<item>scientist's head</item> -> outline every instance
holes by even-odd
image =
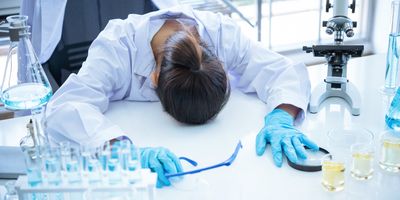
[[[165,111],[175,118],[178,121],[190,124],[202,124],[215,117],[220,111],[226,103],[230,94],[230,89],[227,77],[221,62],[198,36],[190,31],[178,31],[170,36],[166,41],[164,46],[162,47],[160,60],[155,73],[156,92]]]

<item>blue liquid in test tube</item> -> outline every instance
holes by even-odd
[[[41,170],[38,166],[38,168],[34,167],[31,167],[27,169],[28,184],[31,186],[36,186],[42,183],[42,175]]]
[[[88,166],[87,171],[88,169],[88,175],[89,183],[92,184],[97,184],[101,182],[100,172],[100,168],[99,161],[96,159],[89,159],[88,162]]]
[[[48,182],[51,184],[57,185],[61,183],[61,175],[60,162],[58,159],[54,158],[47,158],[45,161],[45,167],[48,177]]]
[[[121,175],[119,170],[119,166],[120,164],[118,159],[116,158],[111,158],[110,160],[109,158],[108,164],[109,182],[109,184],[116,184],[120,183],[121,179]]]
[[[81,177],[79,168],[79,164],[78,161],[74,160],[72,160],[66,163],[66,171],[67,169],[69,183],[73,184],[76,183],[80,183],[81,181]]]
[[[138,161],[136,160],[129,160],[127,164],[128,166],[128,170],[131,171],[135,171],[138,167]]]

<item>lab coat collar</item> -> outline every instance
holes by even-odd
[[[155,67],[155,59],[152,50],[151,45],[151,41],[153,37],[158,31],[160,27],[158,27],[158,30],[150,30],[150,25],[152,20],[165,19],[173,19],[182,18],[193,19],[197,23],[198,23],[194,15],[191,7],[187,6],[177,6],[171,8],[150,13],[142,16],[142,18],[135,29],[135,42],[138,46],[136,59],[134,63],[133,71],[134,73],[148,78]]]

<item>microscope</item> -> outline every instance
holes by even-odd
[[[360,115],[360,110],[361,100],[360,95],[356,87],[347,78],[347,62],[352,57],[361,57],[364,47],[363,45],[344,45],[343,42],[345,36],[350,37],[354,36],[353,28],[357,27],[357,22],[353,21],[347,17],[348,9],[351,9],[353,14],[355,12],[356,2],[355,0],[349,5],[349,0],[334,0],[333,5],[327,0],[325,11],[328,12],[333,7],[333,17],[327,21],[323,21],[323,27],[327,27],[325,31],[328,35],[334,35],[334,45],[314,45],[310,47],[303,46],[303,51],[309,53],[313,52],[314,57],[325,57],[328,64],[328,73],[326,79],[315,88],[312,92],[309,107],[309,111],[312,113],[317,113],[320,105],[324,100],[330,97],[339,97],[344,99],[350,106],[352,115]]]

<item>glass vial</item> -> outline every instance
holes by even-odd
[[[384,87],[386,92],[390,93],[394,92],[397,86],[399,77],[399,66],[400,44],[400,40],[399,42],[400,34],[400,0],[392,0],[391,13],[392,13],[391,18],[391,31],[389,37],[389,42],[387,56],[387,60],[385,78],[385,83]]]

